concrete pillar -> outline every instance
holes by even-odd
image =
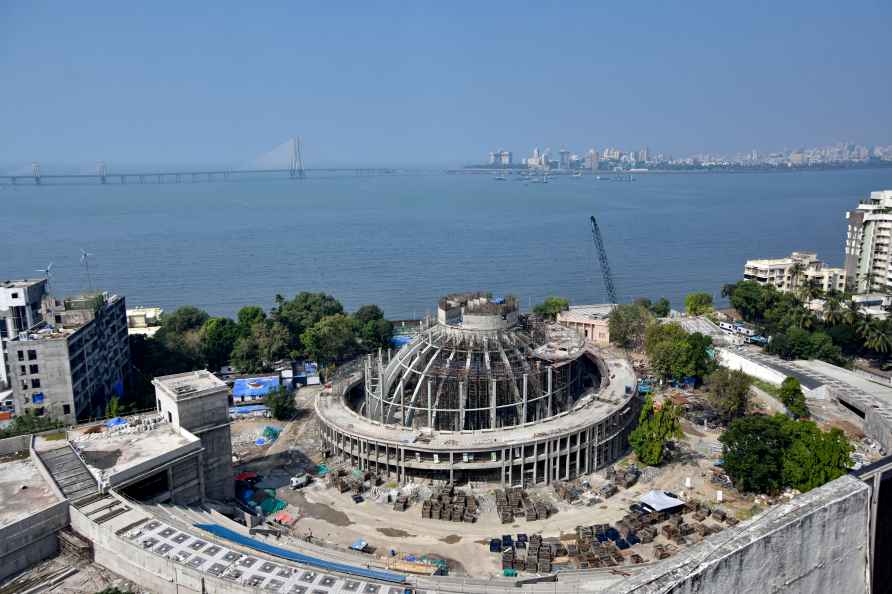
[[[553,368],[549,366],[547,369],[547,416],[551,417],[552,413],[552,401],[553,379]]]
[[[545,441],[545,481],[546,485],[550,485],[551,481],[552,470],[551,463],[551,439]]]
[[[449,456],[449,480],[451,484],[454,480],[454,456],[452,451],[450,451]]]
[[[501,470],[500,481],[503,488],[505,487],[505,476],[506,472],[505,463],[505,459],[506,457],[504,449],[501,449],[500,456],[501,460],[501,464],[500,466]]]
[[[492,379],[490,383],[490,428],[495,430],[496,426],[496,413],[497,399],[496,395],[497,389],[496,384],[496,380]]]
[[[533,445],[533,485],[537,484],[538,455],[538,442],[534,442]]]
[[[432,380],[428,379],[427,395],[428,421],[428,427],[433,428],[433,419],[432,396]]]
[[[566,439],[566,450],[565,459],[564,480],[569,480],[570,476],[570,466],[571,450],[570,446],[571,442],[569,434]]]
[[[465,385],[463,381],[459,383],[459,406],[460,428],[463,430],[465,427]]]
[[[522,408],[522,424],[527,422],[528,398],[528,374],[524,373],[523,375],[522,388],[522,395],[523,399]]]

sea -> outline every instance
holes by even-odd
[[[189,303],[216,315],[232,316],[243,305],[271,306],[277,294],[289,298],[302,291],[331,293],[351,311],[366,303],[379,304],[390,319],[418,318],[434,311],[438,297],[451,292],[477,290],[517,296],[525,309],[550,295],[564,296],[577,305],[608,301],[588,218],[594,214],[599,222],[619,300],[666,297],[679,309],[687,292],[708,291],[721,303],[721,285],[740,279],[746,259],[783,257],[793,251],[812,251],[831,266],[843,265],[847,213],[872,191],[892,188],[892,169],[772,173],[684,173],[636,175],[633,182],[601,181],[592,176],[551,178],[547,184],[495,180],[491,176],[414,172],[399,175],[286,178],[171,184],[5,186],[0,189],[0,280],[37,276],[52,262],[50,291],[60,296],[98,289],[126,296],[128,306],[159,306],[168,311]]]

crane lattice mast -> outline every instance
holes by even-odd
[[[593,238],[598,255],[603,278],[608,297],[612,305],[616,305],[618,301],[610,267],[603,241],[598,224],[595,217],[591,215],[590,219]]]

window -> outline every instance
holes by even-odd
[[[69,404],[64,404],[63,407],[63,414],[68,415],[71,413],[71,408]]]
[[[24,352],[22,351],[18,351],[17,353],[18,357],[18,361],[24,361]]]
[[[20,368],[20,374],[22,375],[26,375],[27,373],[27,366],[25,365],[21,365]]]
[[[28,385],[26,380],[22,379],[21,382],[22,390],[26,390],[28,389]]]
[[[18,293],[16,292],[10,294],[12,299],[17,299],[18,297]]]
[[[39,373],[39,366],[36,364],[30,364],[29,369],[31,374],[35,374]]]
[[[28,361],[32,361],[37,359],[37,355],[36,350],[28,350]]]
[[[35,378],[31,379],[31,385],[32,389],[36,389],[40,388],[40,379],[38,378]]]
[[[172,414],[169,410],[167,413],[168,418],[168,422],[171,422],[172,424]]]
[[[62,316],[60,315],[55,315],[55,323],[58,324],[62,324]]]

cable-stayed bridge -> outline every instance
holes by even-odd
[[[297,180],[312,177],[383,175],[393,174],[396,170],[384,168],[305,168],[302,155],[302,145],[299,138],[292,138],[251,161],[241,168],[188,170],[140,171],[112,171],[105,162],[97,162],[95,173],[42,173],[39,162],[33,162],[30,173],[0,175],[0,185],[16,185],[109,184],[121,185],[135,183],[192,183],[222,181],[242,181],[272,177],[284,177]]]

